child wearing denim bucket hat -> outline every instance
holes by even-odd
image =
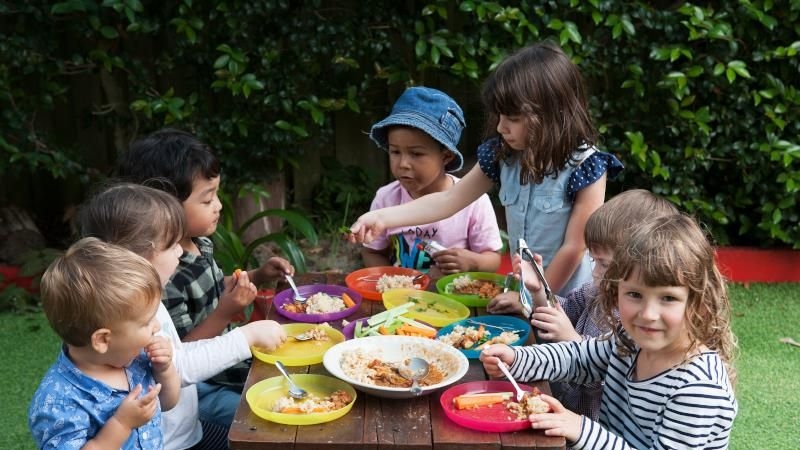
[[[445,191],[460,179],[448,173],[460,170],[463,165],[463,157],[457,146],[465,125],[462,109],[450,96],[438,90],[425,87],[411,87],[404,92],[394,105],[389,116],[371,127],[370,137],[378,146],[389,153],[390,168],[395,181],[378,189],[370,210],[402,204],[431,193]],[[366,267],[394,265],[428,272],[433,279],[452,273],[475,271],[495,272],[499,266],[502,243],[495,214],[488,196],[484,194],[464,209],[450,217],[436,222],[388,229],[361,250]],[[420,248],[423,241],[436,241],[447,249],[429,254]]]

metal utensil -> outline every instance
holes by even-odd
[[[535,260],[533,254],[528,247],[524,239],[520,238],[518,242],[519,246],[519,251],[521,258],[525,259],[532,265],[537,276],[542,284],[545,292],[547,303],[549,307],[556,307],[556,302],[555,297],[547,281],[544,276],[542,269]]]
[[[504,293],[508,292],[511,286],[514,279],[514,273],[512,272],[508,272],[504,281],[504,283],[502,291]]]
[[[506,365],[503,361],[499,361],[498,366],[503,373],[506,377],[512,384],[516,392],[516,401],[519,402],[524,398],[525,392],[519,386],[515,380],[511,375]]]
[[[307,299],[300,294],[294,281],[291,275],[285,273],[285,277],[287,281],[290,285],[294,293],[294,301],[300,303],[304,303]]]
[[[418,357],[414,357],[407,360],[397,368],[398,372],[402,377],[412,381],[410,392],[416,395],[420,395],[422,393],[422,389],[419,385],[419,381],[428,375],[430,368],[429,363],[423,359]]]
[[[299,399],[305,398],[309,394],[305,390],[297,386],[293,381],[286,370],[283,364],[279,361],[275,361],[275,364],[278,369],[287,380],[289,384],[289,388],[288,393],[292,398]]]
[[[291,336],[290,337],[298,341],[305,341],[313,339],[313,337],[310,333],[306,332],[297,335]]]

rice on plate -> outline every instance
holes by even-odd
[[[343,342],[334,346],[327,351],[323,359],[324,366],[332,375],[352,385],[357,389],[379,397],[392,398],[410,398],[414,396],[407,387],[392,387],[379,385],[373,378],[377,372],[369,366],[376,360],[391,365],[399,365],[409,358],[418,357],[424,359],[432,366],[442,373],[441,382],[422,387],[422,395],[428,394],[458,381],[466,374],[469,364],[462,352],[441,342],[419,337],[381,335],[383,336],[371,336]]]
[[[413,282],[414,277],[405,275],[392,275],[382,274],[376,283],[375,291],[382,293],[390,289],[407,288],[419,289],[421,287]]]

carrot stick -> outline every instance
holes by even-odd
[[[356,305],[353,299],[346,293],[342,293],[342,299],[346,307],[350,308]]]
[[[434,338],[437,333],[435,329],[427,329],[413,326],[408,324],[405,324],[398,328],[397,333],[398,334],[409,335],[420,336],[430,338]]]
[[[511,398],[511,394],[500,392],[498,393],[474,394],[466,394],[458,396],[453,399],[455,407],[459,409],[475,408],[503,402]]]

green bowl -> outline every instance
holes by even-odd
[[[466,275],[475,280],[487,280],[492,282],[502,289],[505,279],[505,275],[487,272],[466,272],[462,273],[452,274],[441,278],[436,283],[437,290],[440,294],[457,301],[469,307],[485,307],[491,298],[485,298],[472,294],[458,294],[452,292],[452,283],[455,278]]]

